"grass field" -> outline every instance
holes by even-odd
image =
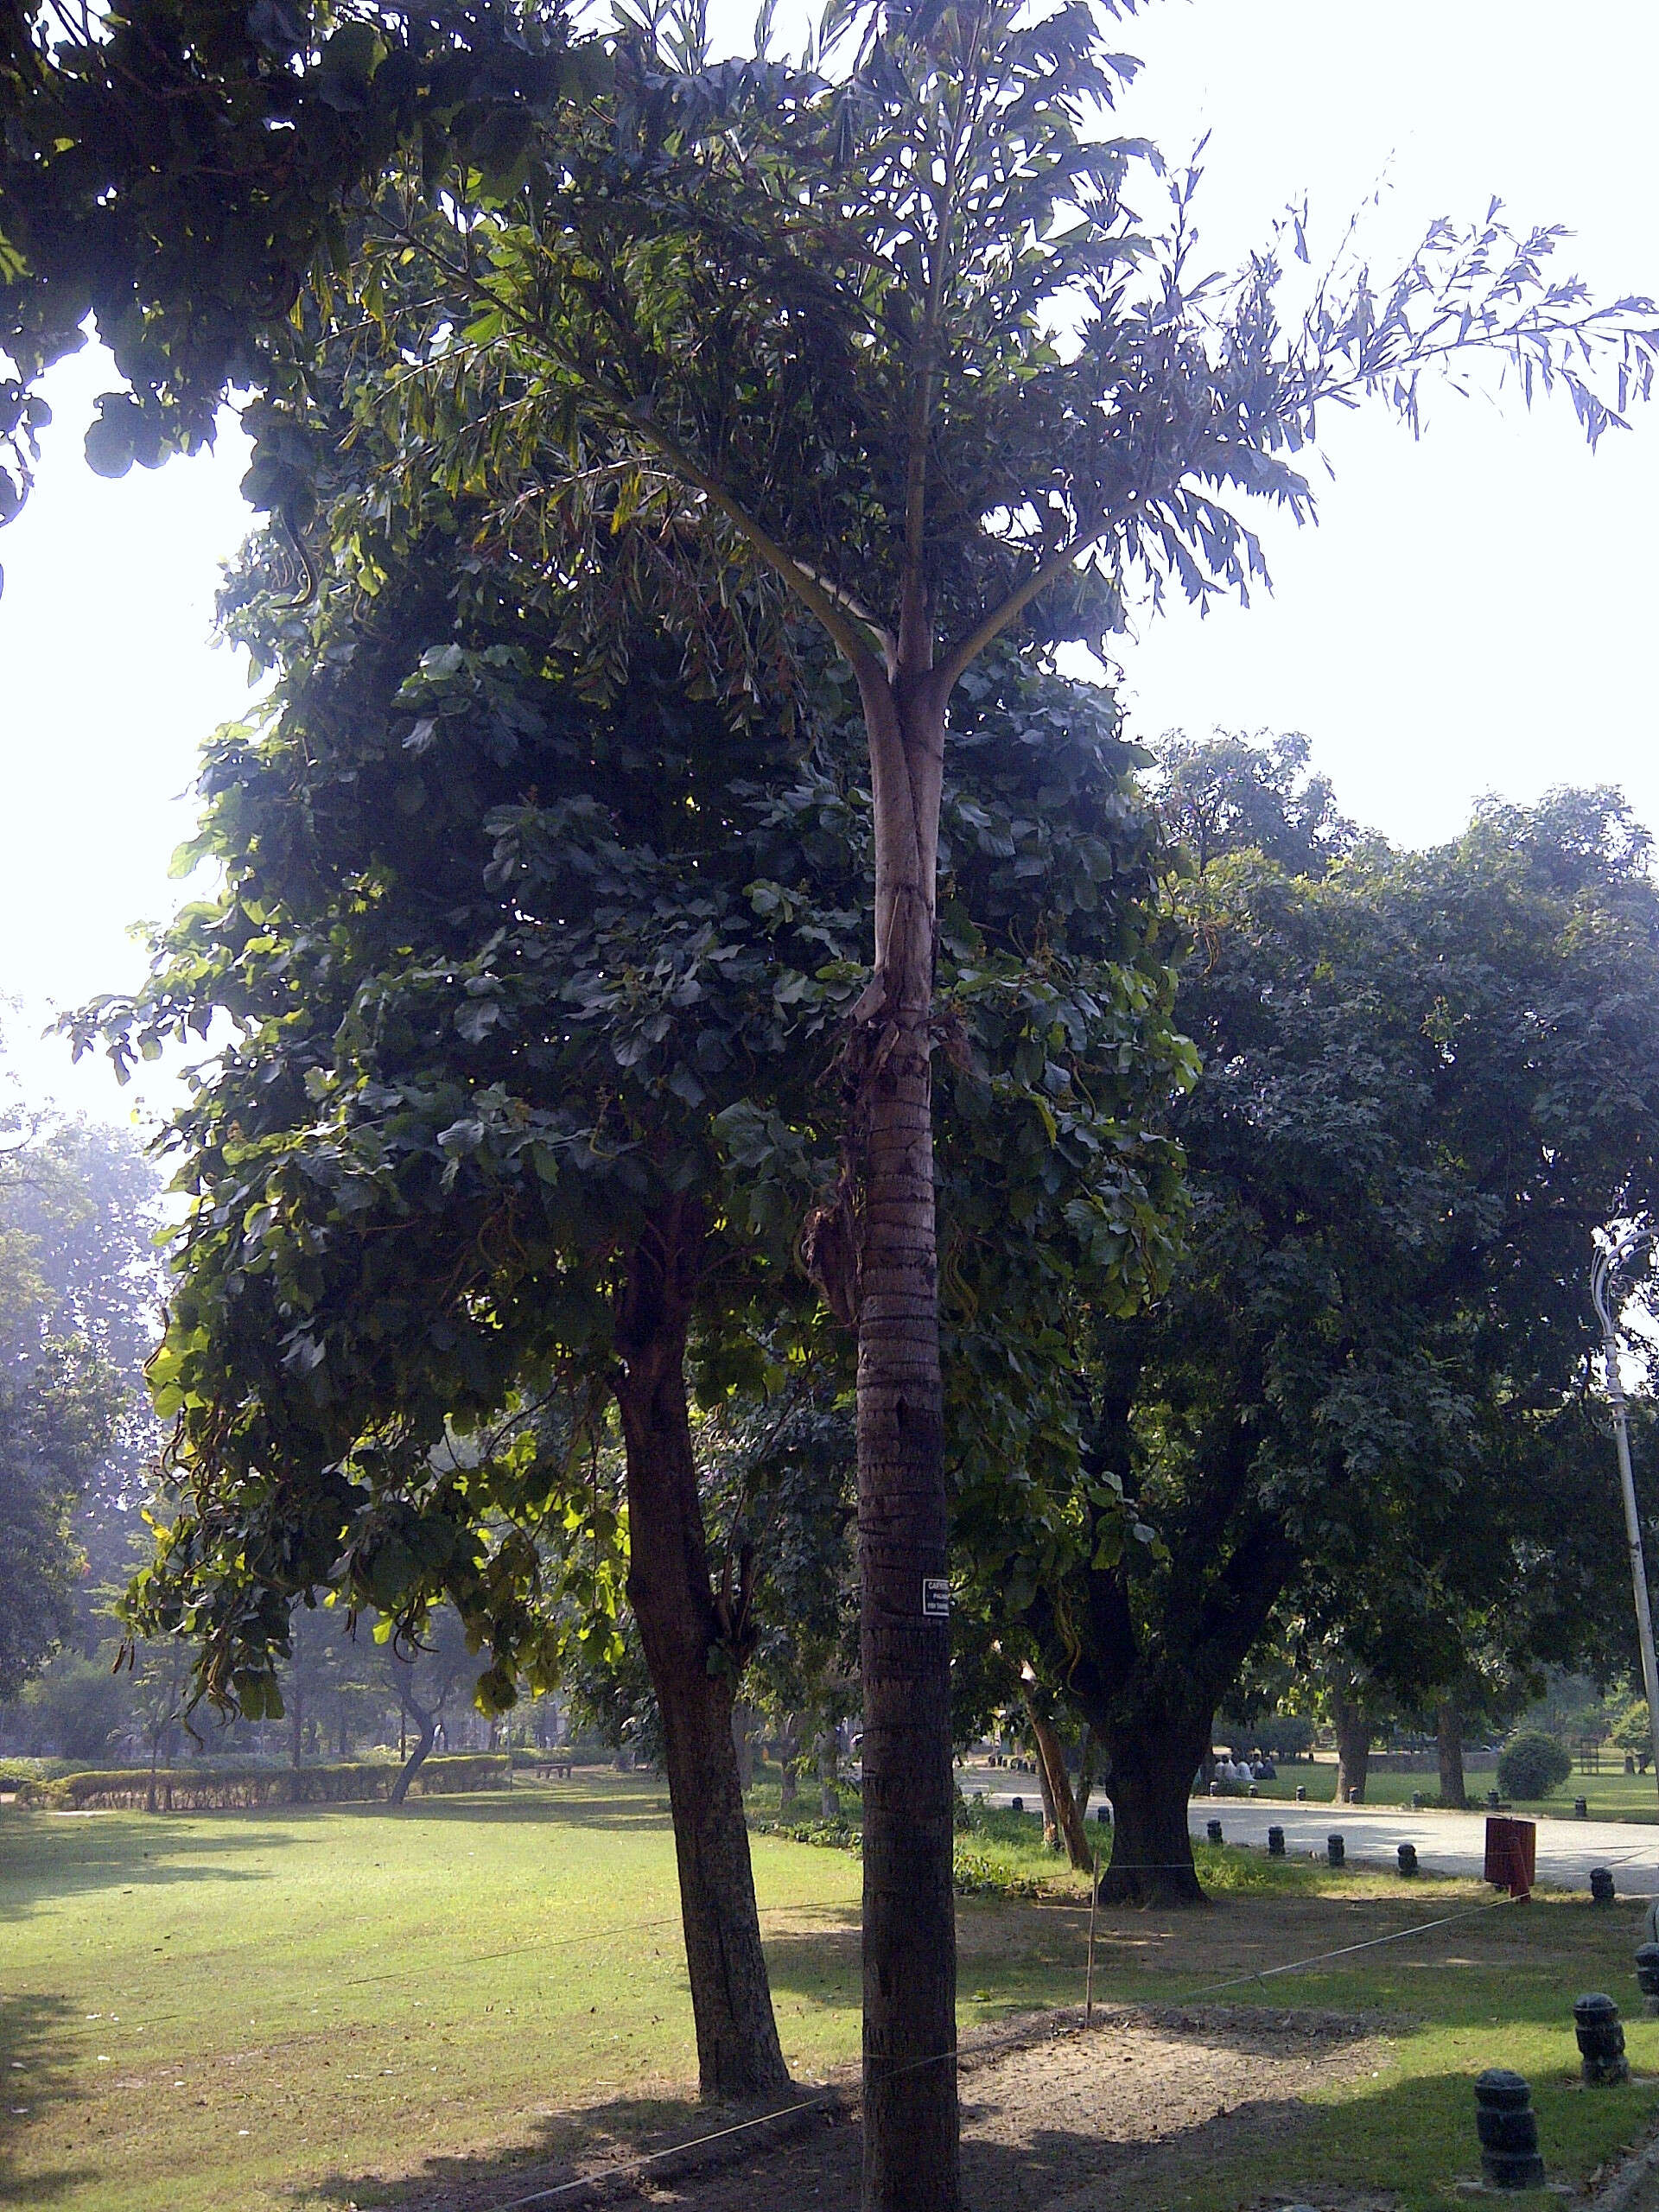
[[[566,1786],[412,1805],[160,1819],[0,1811],[0,2198],[71,2212],[310,2212],[385,2202],[402,2177],[477,2173],[654,2122],[696,2124],[686,2091],[695,2070],[669,1836],[658,1783],[603,1776]],[[1451,2177],[1474,2171],[1469,2078],[1485,2063],[1516,2064],[1535,2081],[1551,2177],[1573,2181],[1635,2134],[1653,2109],[1659,2081],[1594,2094],[1577,2088],[1569,2004],[1585,1986],[1607,1986],[1632,2013],[1637,1910],[1546,1898],[1465,1918],[1435,1934],[1228,1992],[1226,2001],[1325,2006],[1382,2016],[1389,2050],[1375,2079],[1343,2090],[1287,2143],[1238,2154],[1169,2202],[1168,2212],[1225,2212],[1264,2193],[1392,2186],[1412,2208],[1440,2204]],[[1402,1885],[1383,1873],[1338,1877],[1233,1850],[1202,1854],[1222,1904],[1208,1915],[1103,1915],[1098,1989],[1104,1999],[1159,2001],[1488,1899],[1471,1885]],[[791,2067],[805,2078],[856,2055],[858,1861],[855,1855],[760,1836],[753,1851],[781,2029]],[[960,1907],[963,2025],[1079,1997],[1087,1916],[1065,1882],[1044,1905],[966,1898]],[[1027,1840],[1035,1822],[987,1842],[1009,1864],[1052,1869]],[[1659,2022],[1628,2024],[1638,2073],[1659,2072]]]
[[[1573,1798],[1586,1796],[1588,1819],[1659,1822],[1659,1790],[1652,1776],[1630,1777],[1621,1774],[1582,1775],[1576,1773],[1548,1800],[1516,1802],[1512,1809],[1527,1817],[1572,1817]],[[1334,1760],[1319,1759],[1311,1764],[1281,1766],[1277,1780],[1256,1785],[1261,1797],[1293,1801],[1298,1785],[1306,1786],[1309,1803],[1334,1802],[1337,1769]],[[1433,1799],[1439,1790],[1435,1774],[1404,1774],[1372,1770],[1368,1779],[1366,1802],[1382,1806],[1408,1806],[1414,1792]],[[1470,1810],[1484,1810],[1485,1793],[1496,1784],[1493,1772],[1469,1773],[1466,1781]]]

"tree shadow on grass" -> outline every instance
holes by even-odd
[[[93,2168],[62,2166],[49,2171],[30,2171],[24,2181],[19,2174],[19,2157],[26,2134],[55,2107],[79,2095],[73,2085],[68,2032],[78,2012],[68,1999],[57,1995],[0,1997],[0,2200],[41,2205],[54,2202],[93,2177]]]
[[[225,1865],[225,1859],[255,1849],[270,1850],[292,1840],[274,1827],[230,1821],[204,1833],[199,1824],[205,1816],[113,1813],[80,1815],[9,1810],[0,1817],[0,1918],[24,1916],[52,1898],[103,1890],[147,1887],[204,1880],[261,1881],[271,1878],[265,1870]]]
[[[337,1807],[336,1810],[404,1819],[481,1821],[499,1824],[537,1822],[600,1829],[610,1833],[663,1829],[669,1822],[668,1786],[664,1779],[607,1776],[604,1783],[518,1784],[509,1790],[411,1797],[399,1808],[381,1803]]]
[[[740,2137],[729,2132],[778,2106],[724,2107],[684,2101],[622,2101],[537,2120],[532,2140],[504,2155],[427,2158],[416,2172],[396,2181],[381,2175],[334,2175],[327,2185],[330,2201],[404,2212],[496,2212],[584,2177],[601,2181],[608,2170],[665,2154],[611,2179],[620,2202],[652,2186],[697,2212],[855,2212],[861,2149],[848,2079],[830,2100],[815,2103],[810,2084],[794,2116]],[[993,2072],[982,2066],[963,2069],[963,2205],[971,2212],[1175,2212],[1200,2175],[1214,2195],[1217,2163],[1263,2158],[1236,2202],[1254,2202],[1269,2167],[1275,2181],[1292,2172],[1312,2115],[1299,2096],[1259,2096],[1169,2126],[1143,2128],[1131,2110],[1115,2128],[1092,2113],[1073,2120],[1028,2090],[1025,2109],[1009,2113]]]
[[[680,2097],[620,2098],[563,2112],[546,2112],[526,2117],[525,2140],[505,2152],[430,2156],[405,2175],[334,2173],[318,2186],[328,2199],[362,2207],[395,2207],[401,2212],[449,2212],[449,2208],[486,2208],[561,2184],[715,2132],[771,2107],[729,2107],[702,2103],[690,2094]]]

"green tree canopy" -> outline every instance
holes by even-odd
[[[791,740],[688,693],[673,655],[639,638],[624,680],[599,687],[516,568],[471,554],[468,522],[438,499],[414,543],[385,523],[367,443],[338,491],[339,563],[312,618],[256,595],[240,620],[282,669],[266,723],[225,734],[208,755],[203,835],[182,858],[219,861],[226,889],[179,917],[141,1001],[97,1011],[121,1056],[230,1018],[236,1040],[210,1065],[174,1133],[192,1202],[166,1341],[152,1368],[160,1412],[178,1422],[187,1497],[133,1618],[202,1640],[206,1685],[250,1711],[269,1709],[294,1595],[326,1585],[412,1629],[444,1597],[493,1654],[480,1693],[493,1706],[559,1675],[572,1637],[602,1654],[626,1578],[662,1722],[687,1896],[687,1845],[723,1806],[721,1851],[747,1859],[730,1764],[729,1702],[757,1637],[753,1541],[708,1560],[684,1370],[689,1351],[701,1399],[783,1392],[802,1364],[844,1359],[794,1250],[804,1215],[830,1221],[844,1173],[838,1021],[864,979],[870,806],[843,686],[826,660]],[[1131,1305],[1168,1268],[1174,1156],[1147,1121],[1187,1058],[1170,1029],[1167,949],[1152,900],[1154,842],[1109,699],[1004,658],[977,686],[947,815],[950,897],[941,918],[941,1017],[960,1105],[947,1171],[956,1239],[947,1246],[963,1488],[1000,1484],[1011,1452],[1075,1452],[1065,1353],[1074,1278],[1110,1306]],[[594,1470],[614,1399],[625,1447],[626,1515]],[[844,1313],[856,1283],[822,1230],[813,1256]]]
[[[1117,1818],[1110,1885],[1116,1895],[1192,1895],[1185,1802],[1214,1715],[1282,1597],[1296,1605],[1310,1635],[1339,1625],[1396,1692],[1427,1692],[1460,1665],[1469,1612],[1519,1600],[1541,1656],[1566,1656],[1618,1553],[1617,1517],[1584,1396],[1595,1338],[1585,1276],[1592,1228],[1652,1205],[1659,1177],[1659,911],[1641,834],[1611,794],[1559,792],[1532,809],[1488,809],[1454,843],[1418,855],[1370,847],[1319,876],[1293,876],[1249,850],[1220,856],[1183,893],[1193,938],[1177,1010],[1203,1051],[1205,1073],[1177,1116],[1195,1206],[1192,1246],[1167,1297],[1146,1315],[1103,1331],[1090,1378],[1093,1465],[1115,1472],[1157,1542],[1129,1548],[1111,1567],[1058,1577],[1033,1599],[1052,1667],[1110,1745]]]

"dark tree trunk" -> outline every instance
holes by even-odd
[[[1337,1802],[1340,1803],[1363,1804],[1367,1783],[1371,1733],[1370,1719],[1359,1704],[1338,1694],[1332,1702],[1338,1750]]]
[[[927,1586],[947,1591],[947,1502],[943,1467],[929,1052],[925,1000],[918,1008],[889,1006],[871,1083],[861,1281],[858,1404],[864,1802],[864,2202],[869,2212],[953,2212],[959,2201],[949,1620],[924,1611]],[[931,912],[916,919],[931,937]]]
[[[734,1693],[747,1627],[741,1618],[721,1618],[711,1588],[683,1376],[684,1352],[701,1251],[702,1225],[692,1206],[681,1201],[664,1210],[635,1251],[618,1318],[617,1346],[625,1364],[614,1384],[624,1434],[631,1550],[628,1589],[661,1719],[702,2094],[741,2098],[773,2093],[787,2086],[760,1940],[733,1723]]]
[[[410,1751],[390,1794],[389,1802],[394,1805],[402,1805],[405,1801],[411,1784],[433,1750],[437,1729],[437,1713],[424,1708],[406,1688],[401,1694],[404,1712],[414,1718],[419,1732],[413,1751]]]
[[[1440,1802],[1443,1807],[1465,1810],[1468,1805],[1463,1762],[1462,1719],[1458,1708],[1451,1703],[1442,1703],[1437,1711],[1437,1738]]]
[[[1110,1763],[1113,1812],[1112,1855],[1098,1889],[1101,1903],[1161,1907],[1206,1904],[1195,1868],[1188,1820],[1190,1793],[1199,1761],[1208,1745],[1211,1715],[1196,1723],[1148,1712],[1140,1716],[1135,1725],[1104,1730]]]

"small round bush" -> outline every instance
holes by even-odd
[[[1567,1780],[1573,1770],[1570,1755],[1555,1738],[1536,1730],[1521,1732],[1510,1739],[1499,1758],[1497,1778],[1500,1793],[1508,1797],[1524,1800],[1545,1799]]]

